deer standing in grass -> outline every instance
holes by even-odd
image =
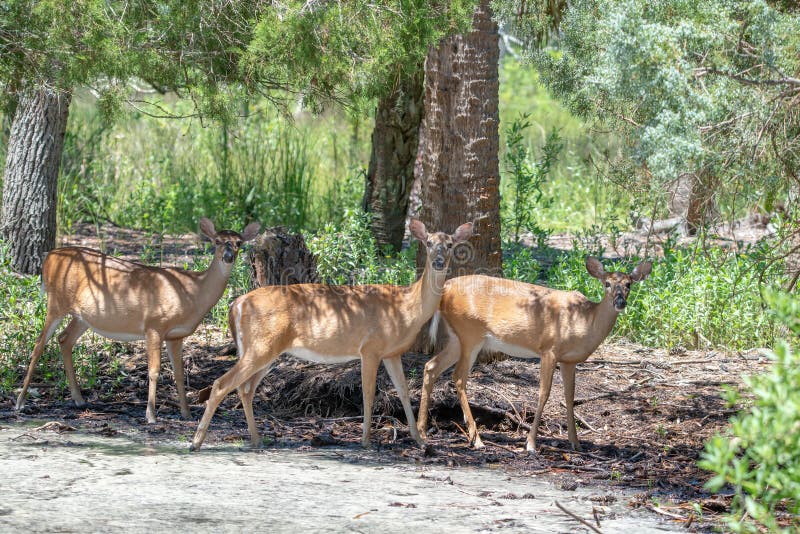
[[[191,447],[195,451],[202,445],[210,422],[218,406],[228,393],[238,388],[253,447],[260,446],[261,441],[253,414],[253,398],[260,382],[280,355],[285,352],[312,362],[336,364],[360,358],[364,409],[362,445],[368,448],[378,366],[383,363],[403,405],[412,437],[422,446],[411,405],[401,357],[411,346],[421,328],[437,311],[454,245],[467,240],[472,234],[472,223],[462,224],[451,236],[441,232],[428,234],[422,222],[412,219],[409,226],[411,234],[427,248],[426,264],[420,279],[410,286],[377,285],[339,286],[316,284],[262,287],[237,298],[230,307],[229,326],[238,350],[239,360],[231,369],[214,382],[203,417],[198,425]]]
[[[539,396],[533,424],[528,434],[526,449],[535,453],[537,431],[543,409],[550,394],[555,365],[559,364],[564,386],[569,441],[574,449],[581,450],[575,427],[573,408],[576,364],[585,361],[610,333],[620,312],[624,310],[632,283],[644,280],[651,273],[652,263],[644,262],[637,266],[630,275],[618,272],[607,273],[598,259],[586,257],[586,267],[590,275],[604,283],[605,295],[599,303],[592,302],[579,292],[562,291],[516,281],[477,275],[454,278],[446,283],[439,311],[431,326],[432,335],[436,333],[438,316],[444,320],[449,339],[445,348],[425,365],[422,396],[420,401],[418,431],[425,436],[431,392],[436,379],[448,368],[456,364],[453,377],[468,429],[468,437],[477,449],[483,447],[468,401],[466,390],[467,377],[481,349],[500,352],[519,358],[540,358],[541,364]]]
[[[200,230],[215,243],[214,258],[206,271],[196,272],[175,268],[160,268],[115,258],[91,249],[80,247],[66,247],[53,250],[46,256],[42,272],[42,286],[47,295],[47,310],[44,327],[33,350],[29,367],[16,404],[16,410],[22,409],[32,376],[46,344],[63,318],[70,315],[71,321],[58,337],[72,399],[78,407],[86,405],[77,382],[72,357],[73,346],[87,328],[104,337],[119,341],[146,340],[149,384],[146,418],[148,423],[156,423],[156,387],[160,370],[161,346],[165,342],[173,366],[181,413],[184,418],[191,417],[186,397],[181,351],[184,338],[193,333],[205,315],[217,302],[223,294],[242,243],[254,239],[260,227],[258,223],[250,223],[241,234],[227,230],[216,232],[213,223],[208,218],[200,218]]]

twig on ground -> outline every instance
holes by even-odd
[[[578,413],[573,410],[573,413],[575,417],[579,422],[583,424],[590,430],[594,432],[598,431],[584,418]],[[564,401],[561,401],[561,406],[565,408],[566,408],[566,405]]]
[[[651,505],[646,506],[653,511],[659,514],[672,518],[684,521],[688,520],[686,517],[664,510],[659,507]]]
[[[563,512],[572,518],[598,534],[603,534],[602,531],[587,521],[578,516],[564,507],[557,501],[555,501],[556,506]]]

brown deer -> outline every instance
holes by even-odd
[[[236,299],[230,307],[229,326],[238,350],[239,360],[231,369],[214,382],[203,416],[198,426],[190,449],[197,450],[202,445],[210,422],[218,406],[227,394],[237,388],[242,402],[253,447],[258,447],[261,442],[253,413],[253,397],[260,382],[280,354],[287,353],[309,361],[333,364],[360,359],[364,410],[362,446],[369,447],[373,403],[378,367],[383,363],[403,405],[412,437],[422,446],[422,441],[417,431],[401,360],[401,356],[413,343],[418,332],[437,310],[454,245],[467,240],[472,235],[472,223],[462,224],[451,236],[441,232],[428,234],[423,223],[412,218],[409,227],[411,234],[426,247],[427,255],[425,268],[420,279],[408,287],[387,285],[336,286],[320,284],[303,284],[259,288]]]
[[[209,218],[200,218],[200,230],[215,243],[214,258],[206,271],[196,272],[175,268],[160,268],[115,258],[91,249],[80,247],[66,247],[53,250],[46,256],[42,272],[42,286],[47,295],[47,310],[44,327],[33,350],[29,367],[16,404],[16,410],[22,409],[32,376],[46,344],[63,318],[70,315],[71,321],[58,337],[72,399],[78,407],[85,405],[75,374],[71,350],[78,339],[88,328],[104,337],[119,341],[146,340],[149,384],[146,418],[148,423],[156,423],[155,406],[157,380],[160,372],[161,346],[165,343],[173,366],[182,417],[189,418],[190,413],[186,397],[181,351],[184,338],[192,334],[208,311],[217,303],[225,289],[240,247],[257,236],[260,224],[250,223],[241,234],[228,230],[217,232]]]
[[[431,327],[432,336],[437,330],[437,317],[443,319],[449,338],[445,347],[425,365],[418,428],[421,435],[425,436],[431,391],[436,380],[446,369],[456,364],[453,377],[468,429],[468,438],[477,449],[483,446],[469,406],[466,390],[467,377],[481,349],[491,350],[522,358],[540,357],[541,365],[539,396],[534,421],[527,438],[527,450],[534,453],[537,431],[543,408],[549,397],[555,365],[559,363],[564,384],[569,439],[573,449],[580,450],[574,422],[573,408],[576,364],[585,361],[611,332],[619,313],[625,309],[631,284],[645,279],[651,273],[652,263],[644,262],[637,266],[630,275],[619,272],[607,273],[598,259],[586,257],[586,267],[590,275],[604,283],[605,296],[599,303],[592,302],[579,292],[562,291],[516,281],[484,276],[466,276],[453,279],[447,282],[437,315]]]

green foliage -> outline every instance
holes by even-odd
[[[646,0],[579,0],[571,3],[561,22],[557,50],[531,52],[546,85],[578,115],[597,122],[598,127],[611,130],[623,140],[625,151],[608,157],[614,178],[633,190],[664,200],[665,185],[686,171],[707,175],[715,194],[732,211],[765,201],[778,190],[783,193],[800,166],[800,141],[797,118],[792,105],[793,86],[784,73],[797,72],[800,67],[798,13],[775,10],[762,0],[739,2],[716,0],[650,2]]]
[[[302,114],[293,125],[274,113],[252,113],[235,123],[221,123],[207,128],[198,120],[158,119],[135,113],[122,115],[112,126],[103,121],[92,107],[90,99],[76,98],[66,137],[60,177],[59,221],[62,228],[69,228],[74,221],[108,219],[122,226],[169,233],[194,231],[199,217],[208,216],[220,225],[235,227],[256,220],[268,226],[283,225],[297,230],[318,228],[324,221],[339,220],[344,210],[359,204],[364,182],[353,169],[366,152],[366,139],[360,135],[349,135],[340,116],[329,115],[312,120]],[[179,114],[190,106],[184,102],[173,104],[171,109]],[[343,150],[342,138],[354,145]]]
[[[521,231],[531,232],[537,239],[538,246],[543,247],[549,234],[535,221],[531,208],[541,202],[543,194],[542,185],[548,178],[563,146],[557,131],[553,128],[543,148],[543,157],[537,162],[531,162],[528,148],[524,144],[524,131],[530,127],[529,116],[523,115],[513,121],[506,131],[506,152],[505,157],[506,177],[510,184],[506,187],[511,193],[508,197],[504,196],[501,203],[501,209],[505,212],[504,223],[510,229],[513,240],[519,244]]]
[[[631,192],[606,179],[605,158],[619,152],[618,142],[615,137],[593,129],[574,115],[560,102],[551,96],[534,68],[507,55],[500,65],[500,80],[501,158],[505,161],[506,133],[512,123],[522,115],[527,115],[531,126],[524,130],[521,146],[526,147],[532,160],[541,161],[545,157],[543,149],[547,144],[548,134],[556,129],[563,147],[552,167],[548,180],[541,184],[544,202],[529,206],[529,212],[542,228],[555,231],[577,231],[608,219],[627,220],[632,202]],[[505,165],[501,169],[501,191],[504,198],[511,196],[510,187],[513,179]]]
[[[537,283],[541,270],[541,266],[534,256],[531,248],[519,244],[515,242],[506,242],[503,246],[503,277],[530,283]]]
[[[735,490],[732,513],[727,519],[728,528],[736,532],[758,532],[765,528],[772,532],[796,532],[800,526],[800,355],[785,342],[779,342],[768,355],[773,361],[771,369],[765,374],[745,377],[745,393],[728,390],[727,397],[730,405],[748,403],[749,407],[730,419],[730,428],[726,433],[713,437],[707,444],[699,465],[716,474],[707,484],[709,490],[718,491],[728,484]],[[796,298],[782,295],[768,298],[777,316],[789,326],[794,335],[800,335],[797,312],[800,307]],[[779,508],[788,512],[788,523],[780,524],[776,516]],[[752,397],[752,403],[744,400]]]
[[[718,249],[703,251],[699,246],[691,249],[673,246],[666,243],[664,258],[655,261],[651,275],[642,283],[634,284],[629,305],[618,318],[614,334],[648,346],[696,348],[701,347],[725,347],[731,350],[770,345],[774,340],[779,329],[770,316],[762,310],[759,281],[759,274],[766,266],[765,254],[768,250],[756,249],[746,254],[734,254]],[[603,291],[600,283],[589,275],[584,266],[585,255],[595,252],[582,250],[578,242],[577,249],[566,254],[555,262],[546,275],[547,285],[559,289],[580,291],[595,301],[602,299]],[[624,261],[604,262],[607,271],[617,270],[630,272],[638,262],[637,257]]]
[[[319,232],[307,239],[308,247],[317,259],[317,266],[320,277],[325,283],[340,284],[369,284],[380,283],[402,285],[409,285],[416,279],[415,255],[417,247],[411,246],[394,257],[379,254],[375,240],[370,231],[369,215],[355,210],[347,212],[345,218],[340,225],[328,224]]]

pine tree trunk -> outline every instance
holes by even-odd
[[[379,247],[389,246],[396,251],[400,250],[405,231],[405,222],[408,210],[409,196],[413,181],[414,165],[418,148],[419,131],[422,114],[423,72],[421,67],[417,72],[403,79],[391,93],[381,99],[378,104],[372,138],[372,151],[367,174],[363,205],[365,211],[372,214],[372,232]]]
[[[71,94],[44,88],[34,88],[20,95],[9,138],[3,187],[2,212],[0,219],[0,235],[10,246],[12,269],[24,274],[39,274],[46,253],[54,247],[56,233],[57,181],[67,123]]]
[[[502,274],[499,205],[499,139],[498,88],[499,37],[497,25],[493,22],[488,0],[481,0],[474,15],[472,31],[465,35],[450,37],[429,52],[426,63],[425,106],[420,142],[421,182],[421,205],[420,218],[430,230],[452,232],[461,223],[472,221],[476,223],[475,234],[471,240],[472,250],[457,252],[451,264],[451,276],[458,276],[477,272],[498,276]],[[424,263],[424,247],[416,260],[420,268]]]

